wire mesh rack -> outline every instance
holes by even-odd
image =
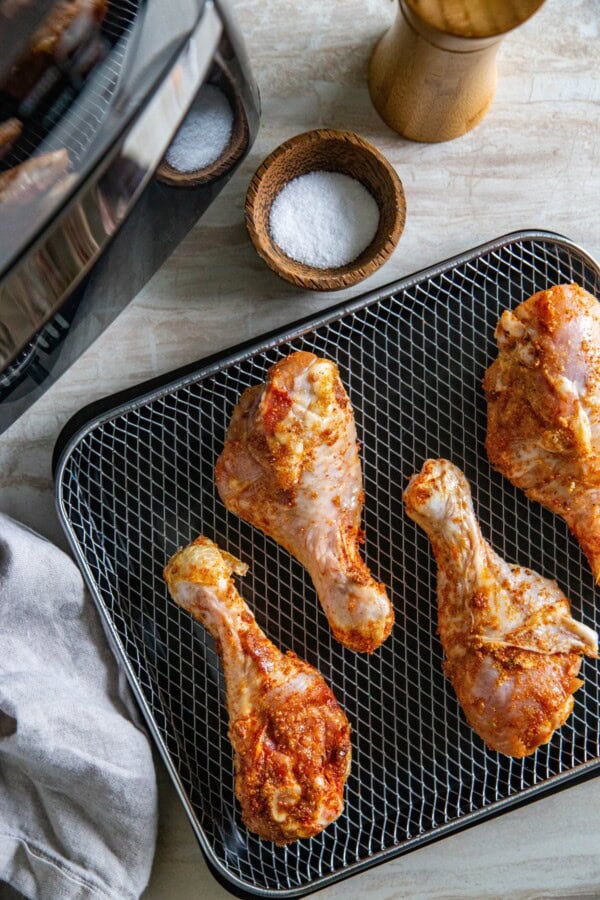
[[[91,90],[82,91],[82,77],[72,77],[67,64],[62,65],[62,76],[51,90],[42,93],[42,99],[25,115],[29,103],[17,103],[0,93],[0,110],[4,119],[16,114],[24,120],[24,131],[10,151],[0,160],[0,170],[7,170],[25,161],[43,145],[46,152],[67,147],[72,165],[76,165],[83,158],[110,109],[110,104],[119,83],[128,45],[128,40],[138,14],[141,0],[113,0],[109,5],[100,30],[101,39],[105,45],[105,58],[98,66],[98,73]],[[57,81],[54,69],[52,82]]]
[[[403,513],[401,495],[407,479],[429,457],[447,457],[463,469],[470,481],[483,532],[501,555],[555,579],[571,599],[575,615],[598,629],[593,578],[584,557],[562,521],[529,500],[490,468],[484,449],[486,411],[480,380],[496,353],[493,332],[501,312],[550,284],[575,281],[597,295],[600,271],[592,259],[570,241],[545,231],[510,235],[321,315],[164,383],[88,420],[68,441],[57,470],[58,511],[117,655],[125,669],[211,867],[233,892],[269,896],[300,896],[593,771],[599,763],[599,667],[587,661],[571,719],[547,744],[525,760],[509,759],[487,749],[465,722],[454,693],[442,673],[442,652],[436,633],[436,572],[427,539]],[[365,556],[376,577],[387,584],[396,609],[396,625],[389,640],[372,657],[351,652],[333,640],[307,574],[282,548],[225,510],[216,494],[212,473],[232,410],[244,388],[262,381],[270,364],[301,347],[336,361],[356,413],[365,482]],[[243,827],[235,800],[223,677],[211,637],[168,598],[161,571],[168,556],[202,532],[251,566],[240,589],[267,635],[282,649],[291,649],[317,667],[330,683],[353,725],[353,763],[343,816],[320,836],[282,848],[260,841]]]

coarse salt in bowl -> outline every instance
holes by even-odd
[[[374,198],[359,180],[340,172],[316,170],[299,176],[287,183],[275,197],[271,207],[269,222],[270,233],[276,245],[290,258],[317,268],[338,268],[352,262],[369,246],[377,232],[379,221],[379,208]]]
[[[377,149],[353,132],[319,129],[296,136],[280,146],[267,157],[253,177],[246,198],[246,222],[251,239],[259,255],[281,277],[295,285],[313,290],[336,290],[356,284],[378,269],[390,256],[398,242],[404,226],[406,208],[402,183],[393,168]]]
[[[200,89],[193,104],[166,153],[165,160],[174,170],[184,173],[194,172],[211,166],[222,156],[230,141],[233,128],[234,114],[228,99],[222,90],[214,84],[203,84]]]
[[[249,128],[243,104],[226,68],[217,62],[211,81],[202,85],[157,170],[157,178],[170,186],[186,188],[209,183],[230,172],[235,163],[242,157],[249,144]]]

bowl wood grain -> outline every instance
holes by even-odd
[[[354,132],[325,129],[317,129],[296,136],[280,145],[262,163],[251,180],[246,198],[245,209],[247,229],[256,250],[269,267],[283,279],[305,289],[316,291],[333,291],[354,285],[375,272],[391,256],[403,231],[406,214],[406,203],[402,183],[392,166],[376,148]],[[270,217],[271,207],[276,196],[289,181],[313,171],[327,171],[343,173],[360,181],[370,192],[378,204],[380,217],[377,231],[372,241],[356,259],[341,267],[320,269],[292,259],[273,242],[270,231]]]

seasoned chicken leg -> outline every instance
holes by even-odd
[[[203,624],[215,639],[221,652],[227,687],[227,703],[230,721],[229,734],[234,751],[235,789],[246,827],[264,839],[281,844],[317,835],[341,814],[343,807],[343,792],[351,761],[350,727],[346,717],[323,678],[314,668],[290,652],[283,654],[265,636],[233,584],[232,574],[245,574],[247,567],[203,536],[174,555],[165,568],[164,576],[174,601]]]
[[[573,693],[582,683],[578,678],[582,654],[597,657],[597,634],[571,617],[569,602],[555,583],[532,571],[503,561],[483,538],[473,510],[469,485],[460,469],[445,460],[427,460],[420,474],[413,476],[404,494],[406,512],[429,535],[438,566],[438,618],[439,634],[446,658],[444,670],[455,690],[468,722],[490,748],[514,757],[526,756],[551,739],[553,732],[565,723],[573,707]]]
[[[295,352],[270,368],[265,383],[246,389],[233,413],[224,448],[216,467],[216,486],[227,508],[266,533],[296,557],[309,572],[336,639],[354,650],[372,652],[387,638],[393,624],[393,611],[384,587],[373,579],[358,550],[362,537],[360,519],[364,498],[353,411],[334,363],[306,352]]]
[[[488,425],[486,447],[492,465],[529,496],[564,518],[586,553],[596,580],[600,584],[600,303],[576,284],[557,286],[535,294],[511,312],[504,312],[495,331],[500,354],[485,374],[484,387],[488,403]]]

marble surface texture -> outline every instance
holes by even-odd
[[[248,158],[202,220],[130,306],[42,400],[0,438],[0,508],[65,546],[55,511],[50,463],[53,445],[60,428],[75,411],[88,402],[281,325],[512,230],[530,227],[549,228],[567,235],[600,258],[600,67],[600,7],[597,0],[548,0],[539,13],[504,40],[498,59],[499,81],[495,102],[481,125],[455,142],[433,145],[409,143],[384,126],[370,103],[366,81],[367,63],[373,44],[395,16],[395,0],[232,0],[262,94],[262,129]],[[251,175],[264,156],[287,137],[319,125],[353,129],[372,141],[396,167],[405,187],[408,209],[406,229],[392,260],[366,282],[342,294],[317,295],[299,291],[277,279],[260,261],[247,238],[243,221],[243,199]],[[485,898],[600,897],[600,779],[595,779],[437,843],[321,892],[324,898]],[[172,788],[160,765],[160,832],[154,871],[144,900],[185,900],[227,897],[208,871]]]

